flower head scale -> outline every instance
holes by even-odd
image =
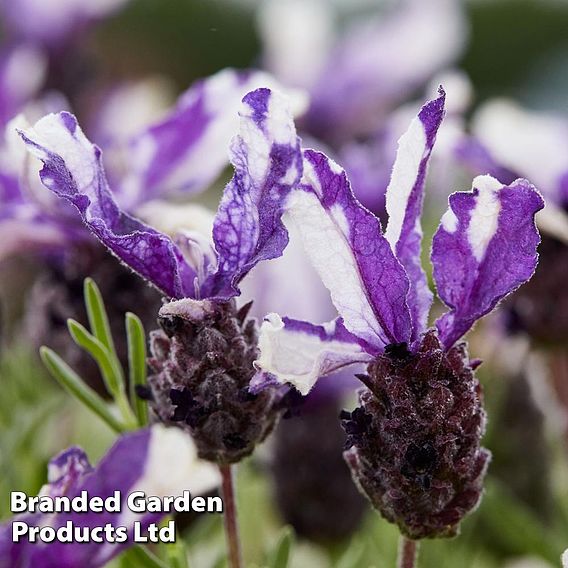
[[[350,363],[368,361],[391,345],[406,344],[412,353],[425,331],[432,298],[420,260],[422,234],[420,220],[427,163],[443,116],[444,92],[438,98],[426,104],[401,138],[387,194],[388,224],[383,234],[379,220],[356,201],[343,170],[323,154],[309,150],[304,150],[304,177],[287,201],[285,219],[295,224],[300,231],[307,253],[329,291],[340,317],[332,323],[316,325],[270,314],[263,324],[260,337],[261,357],[255,365],[270,376],[257,377],[257,381],[274,380],[290,383],[306,394],[318,378]],[[438,295],[450,309],[435,322],[442,343],[447,350],[504,297],[531,277],[536,267],[539,236],[534,221],[534,214],[544,206],[541,196],[527,180],[519,179],[506,187],[490,176],[479,176],[474,180],[472,192],[455,193],[434,237],[431,258]]]
[[[452,194],[449,207],[433,240],[432,261],[439,296],[450,309],[437,320],[435,329],[426,330],[432,297],[420,260],[422,233],[420,223],[426,168],[444,111],[444,91],[437,98],[424,106],[401,139],[386,198],[388,221],[384,234],[379,220],[356,201],[344,171],[324,155],[307,149],[304,153],[304,176],[300,185],[291,192],[285,218],[299,229],[308,255],[329,291],[340,317],[323,327],[270,314],[261,327],[259,372],[251,384],[255,393],[268,383],[290,383],[306,395],[319,377],[356,362],[367,362],[367,373],[357,375],[365,387],[359,391],[359,407],[341,417],[348,436],[348,450],[343,454],[360,489],[386,519],[397,524],[403,533],[413,539],[456,535],[461,519],[479,503],[489,453],[479,445],[486,425],[481,388],[473,372],[478,363],[469,360],[465,343],[456,343],[480,317],[492,310],[500,299],[531,277],[536,267],[539,237],[533,217],[543,206],[543,199],[527,181],[519,179],[507,187],[488,175],[475,178],[473,192]]]

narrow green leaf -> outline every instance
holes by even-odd
[[[130,312],[126,314],[126,326],[128,345],[129,377],[130,393],[130,400],[140,425],[146,425],[148,420],[146,403],[137,396],[135,390],[137,385],[146,385],[146,339],[144,327],[140,319],[134,314]]]
[[[289,564],[291,554],[291,550],[293,542],[293,533],[292,528],[287,526],[282,529],[276,545],[271,554],[269,564],[270,568],[287,568]]]
[[[120,366],[116,364],[107,347],[98,339],[94,336],[83,326],[72,318],[67,321],[69,331],[75,343],[91,354],[96,361],[102,373],[106,388],[111,395],[115,396],[122,390],[124,390],[124,380]]]
[[[54,379],[58,381],[61,386],[96,414],[114,430],[120,433],[126,429],[123,425],[110,411],[107,405],[101,397],[91,388],[52,350],[44,346],[40,350],[40,355],[44,364]]]
[[[102,296],[98,287],[92,278],[86,278],[84,282],[84,295],[88,318],[90,327],[93,334],[111,353],[115,353],[115,349],[107,314]]]

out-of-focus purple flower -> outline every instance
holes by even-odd
[[[0,54],[0,123],[2,127],[22,109],[24,105],[36,96],[42,86],[45,77],[47,62],[42,52],[31,44],[16,44],[4,48]]]
[[[9,27],[8,32],[19,41],[24,40],[49,48],[62,46],[72,37],[85,30],[88,25],[104,18],[124,6],[129,0],[98,0],[94,2],[83,2],[79,0],[2,0],[0,7],[1,12]]]
[[[135,199],[138,203],[180,191],[195,193],[202,191],[212,183],[227,164],[226,148],[238,127],[238,113],[242,98],[248,93],[262,87],[280,89],[274,79],[268,74],[258,71],[237,71],[226,69],[206,79],[197,82],[181,96],[175,108],[163,119],[131,139],[128,153],[127,174],[119,193],[123,202]],[[299,91],[288,90],[294,114],[301,113],[307,103]]]
[[[261,20],[261,32],[266,45],[266,64],[277,76],[309,90],[311,103],[302,128],[322,139],[336,143],[356,135],[374,133],[388,113],[402,101],[409,99],[415,90],[425,84],[438,72],[453,62],[460,53],[467,39],[466,23],[459,3],[447,0],[424,3],[419,0],[404,2],[391,10],[352,26],[330,46],[333,29],[333,23],[329,5],[313,0],[303,4],[298,12],[298,3],[273,0],[264,9]],[[307,56],[311,75],[305,72],[304,61]],[[289,25],[297,20],[303,20],[301,25]]]
[[[144,531],[151,523],[159,522],[163,513],[132,513],[126,504],[127,496],[134,491],[142,491],[148,496],[177,496],[189,489],[193,495],[203,494],[220,485],[219,471],[211,464],[198,460],[195,446],[191,440],[176,430],[156,425],[150,428],[121,436],[95,468],[91,467],[87,456],[80,448],[74,447],[63,452],[50,461],[48,469],[48,483],[42,489],[39,495],[75,497],[86,491],[89,497],[111,498],[116,490],[121,493],[120,512],[86,513],[21,513],[0,527],[0,568],[95,568],[103,565],[132,544],[133,523],[139,522]],[[24,535],[16,544],[12,538],[12,522],[22,521],[33,527],[48,526],[57,529],[70,522],[80,531],[110,524],[114,527],[123,526],[127,528],[128,542],[102,545],[93,540],[80,542],[30,543]]]
[[[455,343],[505,296],[532,276],[536,266],[539,237],[533,215],[543,207],[543,200],[531,184],[522,178],[507,187],[488,175],[475,178],[472,192],[452,194],[449,207],[435,236],[431,255],[438,295],[450,309],[437,320],[435,329],[427,330],[432,295],[421,263],[421,213],[427,165],[444,112],[444,93],[424,106],[399,142],[399,147],[386,197],[387,227],[383,234],[379,220],[355,200],[344,171],[324,155],[310,150],[304,151],[304,178],[287,201],[285,220],[294,224],[302,236],[306,251],[327,288],[340,317],[329,324],[317,325],[270,314],[261,327],[259,373],[251,385],[255,392],[267,384],[290,383],[305,395],[320,377],[352,363],[368,362],[367,374],[357,375],[366,387],[360,393],[360,407],[343,417],[351,448],[344,454],[358,483],[380,513],[412,538],[454,535],[463,516],[479,503],[482,481],[489,454],[479,446],[485,423],[480,387],[472,371],[477,363],[469,360],[464,343]]]

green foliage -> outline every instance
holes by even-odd
[[[65,390],[102,419],[116,432],[120,432],[125,429],[123,424],[114,416],[106,402],[91,388],[54,352],[45,346],[39,351],[44,364],[50,373],[59,383]]]
[[[147,404],[137,396],[135,390],[136,386],[143,386],[146,382],[146,337],[142,322],[134,313],[126,313],[126,325],[128,344],[129,377],[130,393],[130,399],[133,404],[135,413],[138,420],[141,424],[147,423]]]
[[[269,568],[288,568],[294,539],[293,529],[287,526],[282,529],[275,546],[270,556],[268,564]]]
[[[41,348],[41,357],[46,367],[52,375],[67,391],[117,432],[132,430],[147,424],[147,414],[143,404],[136,397],[135,386],[144,384],[146,379],[146,362],[145,333],[139,318],[133,314],[126,314],[126,323],[129,361],[130,401],[127,394],[125,375],[116,352],[104,303],[99,289],[92,279],[86,278],[84,286],[84,295],[90,330],[73,319],[68,319],[68,326],[71,337],[76,344],[90,354],[97,363],[107,391],[120,412],[121,417],[116,417],[108,403],[86,384],[84,380],[54,352],[45,346]]]

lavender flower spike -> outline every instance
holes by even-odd
[[[545,204],[535,188],[524,179],[505,186],[489,176],[476,178],[472,193],[455,193],[434,239],[432,262],[439,296],[450,308],[433,329],[427,330],[429,310],[432,298],[420,260],[421,236],[420,219],[427,163],[444,113],[444,93],[425,105],[401,139],[386,198],[389,219],[384,235],[379,220],[355,200],[343,169],[319,152],[304,151],[305,171],[301,185],[289,197],[285,219],[296,224],[310,259],[330,293],[345,330],[336,338],[332,332],[342,327],[319,326],[269,315],[261,327],[260,356],[255,363],[259,371],[252,385],[256,392],[265,384],[290,383],[305,395],[320,377],[351,363],[367,361],[367,373],[357,375],[365,387],[359,392],[359,408],[342,416],[349,448],[344,455],[361,490],[386,519],[397,524],[402,533],[413,539],[456,535],[461,519],[479,503],[489,453],[479,445],[485,426],[481,387],[474,374],[476,364],[469,359],[465,343],[456,343],[480,317],[492,310],[501,299],[531,277],[536,265],[539,237],[533,217]]]
[[[174,429],[168,429],[156,424],[152,428],[121,436],[96,467],[92,468],[85,453],[80,448],[70,448],[51,460],[48,470],[48,484],[41,489],[41,495],[74,497],[86,490],[90,498],[96,496],[104,498],[112,496],[115,490],[121,491],[121,512],[87,513],[31,513],[19,515],[0,527],[0,568],[40,568],[73,567],[96,568],[104,565],[126,548],[132,545],[132,533],[134,522],[140,522],[143,529],[158,521],[164,514],[156,513],[132,513],[125,502],[129,493],[139,491],[159,497],[181,495],[184,490],[190,490],[193,495],[203,494],[218,486],[220,482],[218,470],[211,464],[197,460],[196,449],[192,441]],[[63,543],[56,541],[52,543],[30,543],[24,535],[18,543],[12,542],[12,524],[16,521],[24,521],[30,526],[44,526],[48,524],[56,530],[70,522],[79,530],[84,531],[110,523],[113,527],[123,526],[127,528],[128,540],[123,543],[103,546],[95,541]],[[170,468],[175,461],[177,468]]]

